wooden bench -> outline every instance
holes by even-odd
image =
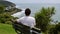
[[[41,32],[41,30],[35,27],[33,28],[31,28],[27,26],[20,23],[12,23],[13,27],[17,33],[18,34],[40,34]],[[33,32],[30,31],[31,29],[32,31]]]

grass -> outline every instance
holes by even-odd
[[[12,25],[5,24],[1,24],[0,22],[0,34],[16,34],[16,33],[13,28]]]

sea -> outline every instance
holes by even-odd
[[[31,4],[25,3],[27,4],[23,4],[19,3],[21,4],[16,4],[16,7],[23,10],[23,11],[15,13],[14,15],[13,13],[14,16],[19,18],[23,16],[25,16],[24,11],[26,8],[30,8],[31,10],[31,15],[29,16],[34,16],[36,12],[40,11],[42,8],[43,7],[47,8],[50,7],[55,7],[55,16],[54,14],[51,18],[53,19],[51,20],[57,21],[57,19],[60,23],[60,4]]]

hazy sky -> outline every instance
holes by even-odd
[[[51,4],[52,3],[57,4],[55,3],[60,3],[60,0],[7,0],[13,2],[17,4],[18,3],[50,3]]]

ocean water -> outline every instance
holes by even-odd
[[[16,4],[16,7],[22,9],[30,8],[32,12],[31,12],[31,16],[34,16],[36,12],[38,12],[39,10],[41,10],[42,7],[48,8],[47,7],[55,7],[55,10],[56,10],[55,15],[52,16],[52,18],[55,22],[57,20],[60,21],[60,4]],[[24,16],[24,13],[21,12],[17,12],[18,15],[18,17]],[[22,15],[19,14],[22,13]],[[16,14],[16,13],[15,14]],[[16,16],[16,15],[15,15]]]

